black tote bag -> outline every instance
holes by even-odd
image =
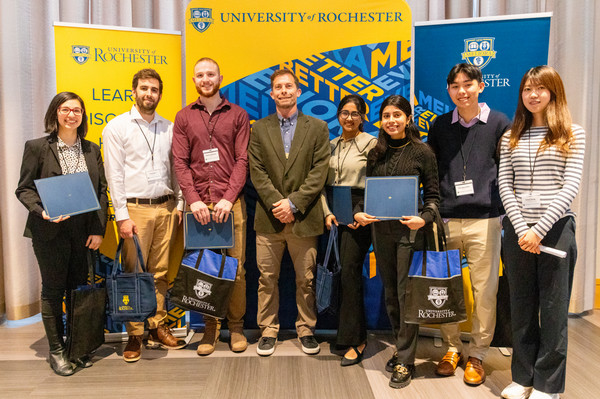
[[[237,272],[238,262],[235,258],[226,256],[225,249],[221,249],[220,255],[208,249],[189,251],[185,254],[172,287],[169,291],[169,301],[174,304],[184,309],[195,311],[215,318],[222,319],[226,317],[230,299]]]
[[[99,259],[99,254],[95,251],[90,251],[92,259],[88,258],[89,276],[89,281],[87,285],[80,286],[76,289],[71,291],[69,305],[69,321],[67,327],[69,331],[68,338],[66,344],[68,357],[72,362],[94,351],[104,343],[104,329],[106,310],[106,289],[103,284],[96,284],[95,281],[96,276],[95,272]]]

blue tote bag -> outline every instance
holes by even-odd
[[[462,322],[467,319],[464,297],[461,258],[459,250],[446,250],[446,242],[444,230],[439,213],[435,207],[436,215],[436,224],[438,229],[439,251],[427,251],[429,231],[425,233],[425,250],[413,252],[407,281],[405,303],[405,322],[413,324],[438,324]]]
[[[146,272],[144,261],[138,239],[137,235],[133,235],[133,239],[137,252],[137,261],[135,273],[127,273],[123,272],[121,261],[121,255],[124,239],[120,239],[114,259],[111,273],[107,278],[106,286],[109,300],[109,313],[112,320],[119,322],[144,322],[147,318],[156,315],[157,305],[154,280],[153,274]]]

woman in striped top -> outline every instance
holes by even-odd
[[[502,391],[502,398],[558,398],[560,392],[564,392],[567,346],[567,320],[571,283],[577,252],[575,238],[575,215],[570,206],[579,189],[583,167],[585,144],[585,132],[581,127],[572,123],[561,78],[555,70],[548,66],[539,66],[529,70],[521,80],[518,103],[512,130],[504,135],[501,141],[499,176],[500,195],[508,217],[504,219],[504,258],[510,289],[513,340],[512,383]],[[541,252],[541,245],[565,251],[565,258]]]

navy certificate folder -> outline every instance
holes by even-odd
[[[388,176],[384,177],[367,177],[365,185],[365,212],[380,219],[400,219],[404,216],[414,216],[418,215],[418,176]]]
[[[332,213],[334,214],[338,223],[346,225],[354,223],[352,201],[351,186],[327,186],[326,188],[328,204]]]
[[[98,210],[100,206],[97,196],[88,173],[86,172],[79,172],[79,173],[60,175],[41,179],[33,180],[42,203],[43,207],[49,217],[53,219],[63,216],[70,216]]]
[[[201,249],[232,248],[234,245],[234,237],[233,212],[230,212],[227,222],[217,223],[212,220],[206,225],[200,224],[194,217],[192,212],[185,212],[184,219],[184,243],[185,249]]]

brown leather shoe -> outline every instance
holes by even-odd
[[[486,376],[480,359],[473,357],[469,357],[465,368],[464,377],[464,383],[471,385],[478,385],[482,384],[485,380]]]
[[[126,346],[123,352],[123,358],[125,362],[134,362],[138,361],[141,357],[142,335],[130,335]]]
[[[455,370],[462,360],[462,355],[459,353],[451,351],[448,351],[444,356],[437,366],[436,370],[436,374],[443,376],[451,376],[455,374]]]
[[[248,343],[246,338],[241,327],[229,328],[230,334],[230,349],[234,352],[242,352],[247,349]]]
[[[170,328],[164,324],[160,324],[157,328],[149,330],[149,334],[147,342],[147,346],[150,348],[154,348],[173,349],[173,350],[180,349],[186,346],[186,342],[182,339],[178,339],[172,335]]]

